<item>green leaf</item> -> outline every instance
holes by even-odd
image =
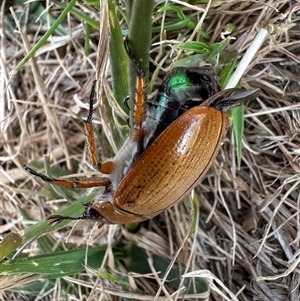
[[[178,60],[177,60],[170,65],[171,68],[178,67],[194,67],[199,65],[199,62],[204,61],[205,61],[206,57],[206,55],[204,54],[194,54],[196,55],[191,55],[187,57],[182,58]]]
[[[151,35],[152,37],[152,18],[153,14],[154,0],[147,0],[131,1],[127,0],[126,4],[127,4],[126,10],[128,18],[129,33],[128,37],[129,45],[134,55],[141,65],[146,74],[145,78],[147,83],[148,81],[149,58]],[[136,82],[137,70],[136,63],[130,60],[129,65],[129,74],[130,100],[129,104],[130,108],[133,108],[134,99],[136,88]],[[131,119],[130,123],[132,124],[132,115]],[[133,111],[131,110],[131,115]]]
[[[90,17],[87,13],[85,13],[78,9],[73,6],[70,7],[70,3],[66,5],[65,3],[60,2],[56,0],[52,0],[53,3],[62,8],[64,8],[64,12],[66,9],[75,16],[82,22],[84,22],[88,24],[93,28],[98,31],[100,30],[100,26],[99,22]]]
[[[37,22],[37,20],[47,27],[50,25],[51,26],[54,24],[56,19],[52,17],[52,16],[42,3],[41,1],[32,2],[30,3],[29,4],[27,0],[17,0],[16,2],[20,5],[24,7],[25,10],[25,6],[29,5],[29,8],[30,16],[35,18],[34,22]],[[68,32],[60,23],[55,29],[55,33],[60,36],[64,36],[68,34]],[[23,19],[22,17],[21,21],[21,25],[23,25],[22,23]]]
[[[212,44],[210,47],[210,52],[208,56],[207,60],[213,64],[216,62],[219,56],[229,44],[231,39],[232,38],[228,37],[226,38],[220,42]]]
[[[20,234],[12,232],[5,236],[0,244],[0,261],[1,261],[6,257],[13,252],[19,247],[20,247],[23,241],[23,237]]]
[[[233,109],[231,114],[232,118],[233,127],[235,136],[235,142],[236,146],[237,158],[238,167],[239,169],[241,164],[242,148],[242,142],[244,131],[244,106],[242,103],[242,105]]]
[[[237,65],[237,56],[235,56],[229,63],[227,62],[226,66],[221,71],[219,75],[219,76],[221,80],[221,88],[224,89],[229,81]]]
[[[40,255],[23,259],[17,259],[5,262],[0,265],[0,274],[4,275],[8,274],[12,276],[23,273],[30,273],[39,274],[50,279],[55,279],[85,271],[85,264],[95,269],[100,267],[102,263],[106,250],[106,245],[101,247],[91,248],[87,249],[71,250]],[[85,257],[88,260],[85,262]]]
[[[190,235],[196,232],[199,224],[200,212],[200,200],[198,198],[196,193],[194,193],[193,196],[193,220],[190,232]]]
[[[17,73],[29,60],[32,56],[33,57],[36,52],[47,40],[53,33],[56,29],[62,22],[75,4],[77,0],[71,0],[64,10],[63,11],[58,17],[47,31],[42,37],[33,47],[21,61],[14,70],[13,74]]]
[[[192,42],[187,42],[178,44],[177,46],[180,50],[181,49],[188,51],[191,51],[197,53],[206,54],[207,56],[211,52],[207,44],[206,44],[202,42],[194,42],[190,41]]]
[[[108,2],[110,33],[111,34],[109,44],[110,55],[112,78],[112,83],[114,95],[115,98],[124,111],[127,111],[124,105],[124,98],[128,95],[129,91],[129,78],[128,61],[128,57],[124,47],[124,40],[122,32],[118,18],[116,12],[116,5],[114,0],[109,0]]]
[[[28,242],[28,241],[45,233],[48,232],[56,231],[72,221],[69,220],[65,220],[60,223],[56,226],[51,226],[48,221],[44,220],[37,223],[31,226],[30,226],[24,230],[24,243]],[[56,214],[66,216],[75,216],[73,217],[81,216],[84,210],[84,208],[82,204],[85,204],[92,201],[96,194],[92,194],[73,202],[68,206],[67,206],[56,212],[54,213]]]
[[[173,25],[178,24],[185,24],[185,26],[181,28],[187,27],[187,29],[191,29],[192,30],[196,27],[197,23],[194,19],[190,17],[186,17],[184,13],[180,7],[176,5],[170,4],[171,5],[167,5],[160,8],[157,12],[160,13],[167,11],[174,11],[177,15],[179,19],[182,22],[177,22],[173,23]],[[178,26],[177,29],[179,29]],[[174,27],[173,30],[175,30]],[[169,25],[170,27],[170,24]],[[165,27],[164,28],[165,30]]]
[[[129,248],[128,254],[129,258],[129,266],[128,270],[138,273],[143,274],[153,273],[149,266],[148,257],[144,250],[134,245]],[[194,279],[194,284],[193,282],[184,280],[183,284],[187,289],[187,293],[191,294],[202,293],[207,291],[208,289],[206,281],[200,278],[196,278],[198,279]],[[178,289],[181,282],[181,277],[185,267],[181,267],[177,264],[174,264],[170,272],[167,277],[168,282],[174,289]],[[160,256],[152,253],[153,265],[156,271],[159,272],[159,277],[162,279],[165,273],[169,266],[171,261]]]

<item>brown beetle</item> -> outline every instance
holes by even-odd
[[[149,141],[149,133],[156,132],[150,126],[145,113],[144,80],[142,76],[138,76],[133,117],[134,123],[131,129],[131,134],[115,157],[111,160],[101,163],[97,161],[96,147],[93,130],[92,117],[94,92],[91,93],[89,114],[85,126],[89,148],[93,165],[100,173],[99,177],[83,178],[72,180],[67,180],[51,178],[37,172],[24,165],[25,170],[51,184],[71,188],[105,187],[104,193],[97,195],[93,201],[85,205],[85,212],[79,217],[53,215],[48,218],[53,225],[65,220],[92,219],[99,222],[99,227],[105,224],[125,224],[139,222],[153,217],[182,200],[201,180],[211,165],[220,148],[229,126],[229,119],[225,112],[237,106],[244,101],[256,98],[258,94],[258,89],[247,91],[239,89],[231,89],[220,91],[197,105],[197,95],[192,94],[181,100],[185,103],[193,103],[190,107],[178,117],[174,118],[157,137],[152,137],[153,142],[147,145],[144,141]]]

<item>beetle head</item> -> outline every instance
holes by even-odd
[[[118,207],[118,205],[114,203],[114,206],[109,200],[102,198],[97,198],[93,201],[84,205],[85,209],[82,215],[78,217],[65,216],[59,215],[53,215],[47,218],[47,219],[52,226],[55,226],[60,223],[64,220],[79,220],[88,219],[93,220],[98,222],[98,226],[99,228],[106,224],[129,224],[133,223],[140,222],[151,217],[152,216],[144,216],[128,212],[123,209]]]
[[[94,201],[88,203],[83,205],[85,209],[82,215],[77,217],[66,216],[60,215],[52,215],[47,218],[47,219],[52,226],[55,226],[65,220],[81,220],[88,219],[96,221],[99,223],[99,228],[105,224],[111,224],[111,222],[104,217],[97,209],[93,208],[93,205]]]

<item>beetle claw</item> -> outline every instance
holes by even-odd
[[[74,217],[58,215],[52,215],[46,218],[46,219],[52,227],[53,227],[59,224],[64,220],[78,220],[83,218],[81,217]]]
[[[57,225],[63,221],[64,220],[63,216],[57,215],[53,215],[46,218],[46,219],[51,227],[53,227]]]
[[[98,229],[102,228],[104,225],[102,222],[99,222],[98,225]]]

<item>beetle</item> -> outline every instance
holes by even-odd
[[[176,89],[160,88],[157,104],[161,105],[160,100],[167,100],[161,110],[166,113],[177,96],[177,102],[176,113],[171,119],[162,114],[155,114],[154,108],[154,116],[160,116],[155,125],[151,124],[152,114],[146,114],[145,82],[142,73],[137,76],[135,101],[133,115],[133,124],[130,135],[114,158],[103,163],[97,160],[96,146],[92,121],[94,94],[94,88],[91,92],[88,117],[85,123],[85,127],[92,164],[99,172],[99,176],[69,180],[52,178],[37,172],[26,165],[24,167],[26,171],[51,184],[71,188],[78,188],[105,187],[104,192],[97,195],[94,200],[85,205],[85,209],[82,215],[78,217],[55,215],[48,217],[50,224],[55,225],[66,219],[70,220],[91,219],[98,222],[99,227],[105,224],[129,224],[143,221],[153,217],[182,200],[201,180],[213,162],[220,148],[229,127],[229,118],[226,114],[227,111],[239,105],[246,100],[252,100],[258,96],[259,90],[257,89],[246,91],[239,89],[230,89],[218,92],[218,85],[211,88],[212,92],[204,102],[202,96],[196,92],[198,87],[191,89],[187,86],[182,88],[180,96],[176,95]],[[163,120],[163,126],[157,130]],[[176,87],[171,83],[171,87]],[[172,73],[167,79],[171,78]]]

